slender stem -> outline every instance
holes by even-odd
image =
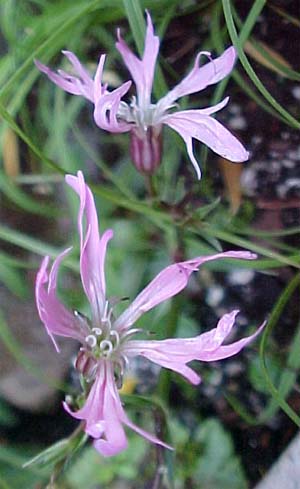
[[[60,476],[62,472],[66,462],[70,456],[70,453],[66,453],[66,455],[55,464],[54,469],[52,473],[50,478],[49,483],[46,488],[47,489],[55,489],[56,487],[55,483]],[[81,421],[79,424],[71,434],[69,437],[70,442],[75,438],[83,431],[84,431],[85,425],[85,421]],[[78,443],[75,448],[75,450],[78,446]]]
[[[172,338],[176,332],[177,327],[181,309],[182,301],[182,296],[177,296],[172,299],[171,309],[168,315],[167,321],[165,326],[166,338]],[[168,369],[162,369],[159,380],[158,389],[159,396],[168,404],[170,390],[171,374]],[[176,241],[177,241],[175,250],[173,253],[173,258],[175,262],[183,261],[185,258],[185,254],[183,237],[181,232],[181,228],[177,228]]]
[[[153,482],[152,489],[162,489],[163,487],[164,476],[167,471],[164,454],[165,450],[161,445],[155,445],[156,455],[156,470]],[[159,410],[154,410],[155,426],[155,431],[158,438],[164,439],[164,421]]]
[[[148,194],[151,199],[153,199],[157,197],[157,194],[155,186],[154,179],[153,175],[145,175],[145,183]]]

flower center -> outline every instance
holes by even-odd
[[[152,126],[161,126],[159,119],[162,114],[162,111],[160,111],[157,104],[149,104],[146,106],[141,106],[139,105],[135,96],[133,96],[131,101],[129,104],[125,102],[121,101],[118,110],[118,118],[125,121],[129,123],[133,123],[136,127],[140,134],[140,137],[143,137],[143,133],[147,132],[148,128]]]
[[[78,353],[75,363],[75,367],[85,378],[89,382],[93,381],[97,373],[98,365],[101,360],[107,360],[113,364],[115,375],[115,380],[119,389],[122,385],[124,372],[128,362],[126,356],[122,351],[122,345],[130,335],[136,332],[136,330],[127,331],[121,334],[113,328],[113,311],[106,300],[103,316],[99,321],[99,325],[92,327],[89,320],[76,311],[76,317],[80,318],[80,321],[84,321],[86,328],[90,332],[86,336],[83,344]]]
[[[84,316],[77,311],[74,311],[75,316],[77,317],[82,328],[87,334],[75,360],[75,368],[80,372],[87,382],[91,382],[95,379],[97,372],[104,360],[110,362],[113,367],[116,384],[118,388],[122,388],[124,374],[128,363],[128,359],[126,355],[126,350],[122,347],[130,337],[141,331],[137,328],[125,329],[120,332],[114,329],[113,320],[113,307],[106,301],[102,318],[97,321],[97,326],[93,326],[88,318]]]
[[[95,359],[99,359],[103,357],[109,358],[114,351],[116,351],[120,343],[120,337],[118,332],[109,328],[105,333],[100,327],[95,327],[91,329],[91,334],[87,335],[85,339],[86,344],[89,351]]]

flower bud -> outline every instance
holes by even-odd
[[[130,152],[133,163],[139,172],[150,175],[154,173],[161,163],[162,149],[162,143],[161,126],[157,127],[149,126],[142,134],[140,130],[132,129],[130,133]]]
[[[75,361],[75,367],[83,376],[89,380],[92,380],[93,377],[96,369],[97,363],[97,361],[91,356],[89,354],[86,350],[82,349],[80,349],[78,353],[77,357]]]

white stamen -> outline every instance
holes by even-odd
[[[115,347],[118,347],[120,342],[120,337],[118,332],[114,330],[113,329],[110,333],[110,337],[115,337],[115,341],[116,343]]]
[[[142,331],[142,329],[140,328],[133,328],[125,332],[122,336],[122,340],[131,336]]]
[[[107,318],[107,319],[110,323],[112,314],[113,312],[113,310],[112,307],[109,311]]]
[[[97,327],[93,327],[95,328],[92,328],[92,331],[96,334],[94,335],[98,336],[102,335],[102,329]]]
[[[85,339],[85,340],[91,348],[94,348],[97,344],[97,340],[95,336],[93,335],[88,335]]]
[[[123,369],[123,373],[124,371],[128,366],[129,364],[129,361],[126,355],[122,354],[122,359],[124,364]]]
[[[103,316],[103,320],[106,321],[107,319],[108,303],[108,302],[106,299],[105,304]]]
[[[111,341],[107,340],[104,340],[100,342],[100,349],[104,352],[108,354],[108,356],[112,353],[113,349],[113,345],[112,345]]]

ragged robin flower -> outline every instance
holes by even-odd
[[[159,48],[159,38],[155,35],[150,15],[147,11],[147,25],[143,57],[140,59],[131,51],[118,30],[118,39],[116,46],[135,84],[136,94],[128,103],[122,99],[132,85],[130,80],[110,92],[107,85],[102,83],[103,69],[106,56],[102,53],[94,78],[92,78],[73,53],[68,51],[62,51],[70,62],[76,75],[60,70],[56,73],[38,61],[36,65],[40,71],[44,72],[53,82],[67,92],[85,97],[94,104],[94,121],[100,128],[112,133],[131,132],[130,150],[132,159],[138,171],[147,174],[153,174],[161,162],[162,146],[162,128],[164,124],[177,132],[185,142],[189,157],[200,180],[201,172],[193,151],[193,138],[204,143],[216,153],[233,162],[242,162],[248,160],[249,154],[238,140],[224,126],[211,116],[228,104],[228,97],[216,105],[202,109],[178,110],[177,100],[184,96],[195,93],[222,80],[232,71],[236,58],[235,47],[230,47],[218,58],[213,59],[208,51],[198,52],[193,68],[186,77],[155,104],[151,97],[155,69]],[[202,66],[200,62],[205,57],[211,60]]]
[[[58,350],[54,335],[74,338],[81,343],[75,366],[82,375],[89,387],[84,404],[76,410],[65,402],[64,407],[72,416],[85,422],[85,430],[94,440],[94,446],[104,456],[110,456],[118,453],[126,448],[127,441],[123,425],[127,426],[154,443],[170,448],[167,444],[134,424],[124,411],[118,391],[122,384],[124,374],[132,358],[139,356],[182,375],[190,382],[195,385],[200,383],[200,377],[188,364],[194,360],[209,362],[219,360],[234,355],[255,338],[261,327],[252,335],[229,344],[222,344],[234,325],[237,309],[224,315],[215,329],[191,338],[157,340],[133,339],[143,331],[134,326],[139,318],[157,305],[174,296],[185,288],[192,273],[197,271],[201,265],[208,261],[225,258],[254,259],[255,255],[247,251],[232,251],[206,256],[202,256],[168,266],[159,273],[120,315],[116,318],[112,306],[106,296],[106,285],[104,268],[107,245],[113,234],[112,230],[107,230],[100,236],[98,226],[98,220],[93,196],[80,171],[77,176],[66,175],[66,181],[80,197],[80,206],[78,216],[78,226],[80,241],[80,271],[83,288],[90,305],[91,312],[88,318],[77,312],[69,311],[60,301],[57,296],[57,276],[62,260],[70,252],[68,248],[55,259],[48,273],[49,257],[44,258],[36,278],[36,301],[39,315],[55,345]]]

